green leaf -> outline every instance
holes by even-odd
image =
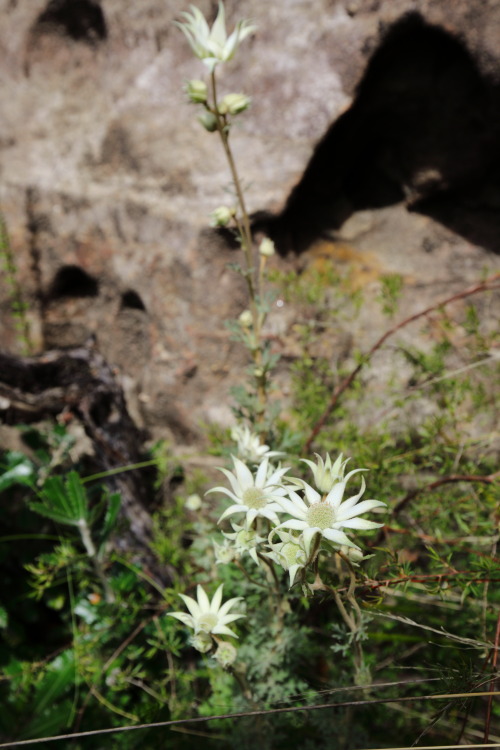
[[[67,477],[65,485],[66,490],[69,501],[72,507],[78,515],[78,518],[83,518],[87,519],[88,513],[88,503],[85,489],[81,479],[78,473],[74,471],[70,471]]]
[[[117,519],[121,504],[121,497],[119,493],[113,493],[107,498],[108,504],[101,532],[101,539],[100,548],[108,538],[114,527]]]
[[[29,506],[31,510],[58,523],[69,525],[77,526],[79,520],[66,516],[63,511],[53,510],[45,505],[41,502],[30,502]]]

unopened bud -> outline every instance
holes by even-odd
[[[273,241],[268,238],[264,238],[261,242],[259,246],[259,252],[261,256],[267,257],[271,257],[275,252],[275,246]]]
[[[217,227],[222,227],[227,226],[234,214],[233,210],[225,206],[220,206],[213,211],[211,215],[211,225]]]
[[[213,644],[212,640],[209,634],[205,632],[201,631],[193,635],[191,639],[191,645],[197,650],[202,653],[205,653],[212,649]]]
[[[198,118],[199,121],[204,128],[209,132],[215,132],[217,129],[217,120],[214,114],[210,112],[206,112]]]
[[[187,82],[185,90],[190,101],[194,103],[206,103],[208,95],[208,91],[207,86],[204,81],[195,79]]]
[[[251,101],[250,98],[243,94],[231,93],[225,96],[219,104],[218,109],[221,114],[228,114],[235,115],[246,110],[250,105]]]
[[[224,668],[226,668],[232,665],[236,659],[237,655],[237,650],[230,642],[220,641],[214,657],[220,665]]]
[[[261,378],[264,374],[264,369],[261,367],[256,367],[254,370],[254,376],[257,378]]]
[[[243,328],[249,328],[252,326],[253,322],[253,318],[252,314],[250,310],[244,310],[240,315],[238,319],[240,324]]]
[[[202,504],[201,497],[197,494],[192,494],[187,497],[185,502],[185,506],[188,510],[192,511],[196,511],[200,509]]]

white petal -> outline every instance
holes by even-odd
[[[229,615],[229,614],[222,617],[224,618],[219,619],[218,625],[226,625],[239,619],[246,616],[243,614],[233,614]]]
[[[319,528],[310,527],[303,529],[303,537],[304,545],[306,553],[308,557],[310,553],[310,547],[313,539],[317,533],[322,533]]]
[[[262,488],[266,486],[266,480],[268,469],[268,459],[264,458],[262,462],[259,466],[255,479],[255,487]]]
[[[219,8],[217,16],[211,30],[210,35],[210,40],[223,47],[226,42],[227,34],[226,35],[225,12],[223,2],[219,2]]]
[[[306,522],[304,521],[292,519],[293,520],[286,521],[280,524],[273,530],[278,532],[278,529],[287,528],[289,529],[302,531],[308,527]]]
[[[217,589],[211,600],[210,605],[210,611],[215,614],[217,614],[221,605],[223,588],[223,583]]]
[[[326,502],[334,508],[337,509],[341,503],[345,489],[345,481],[340,481],[335,484],[332,489],[327,495]]]
[[[189,611],[193,616],[196,620],[201,614],[201,611],[198,602],[193,599],[193,598],[183,594],[179,594]]]
[[[323,536],[330,541],[336,544],[344,545],[358,549],[359,549],[346,535],[345,533],[339,530],[335,529],[325,529],[323,532]]]
[[[355,518],[340,522],[342,527],[356,529],[363,529],[365,530],[379,528],[383,526],[384,524],[371,521],[359,518]]]
[[[194,619],[189,614],[181,612],[174,612],[172,613],[167,613],[167,615],[175,618],[181,621],[185,625],[191,628],[195,629]]]
[[[218,521],[219,524],[223,520],[230,515],[240,512],[247,512],[247,506],[239,504],[234,504],[225,510]]]
[[[208,494],[216,492],[219,492],[224,494],[235,500],[237,503],[241,502],[241,498],[236,495],[231,491],[224,487],[220,486],[221,487],[216,487],[209,490],[204,494]]]
[[[251,472],[247,466],[239,459],[233,456],[232,458],[235,468],[236,474],[240,489],[244,491],[246,489],[250,487],[254,486],[254,481],[253,476]]]
[[[358,501],[365,491],[366,485],[364,478],[365,477],[361,477],[361,488],[359,492],[355,495],[345,500],[339,508],[339,511],[341,514],[343,509],[347,510],[353,507]]]
[[[307,508],[305,507],[303,509],[297,506],[297,504],[285,498],[280,498],[278,501],[281,511],[287,513],[292,516],[300,519],[305,520],[307,512]]]
[[[374,508],[385,506],[385,502],[374,500],[366,500],[353,505],[352,507],[346,506],[347,501],[341,505],[336,515],[337,521],[342,521],[365,513]]]
[[[211,611],[210,602],[206,593],[202,587],[198,583],[197,588],[197,598],[200,609],[202,614]]]
[[[230,636],[236,638],[238,638],[237,634],[233,631],[227,627],[223,625],[217,625],[210,631],[214,634],[221,634]]]
[[[223,617],[228,615],[227,614],[227,613],[231,608],[235,604],[243,599],[243,597],[234,597],[225,602],[220,609],[218,614]],[[243,616],[245,615],[241,615],[239,616]]]
[[[321,501],[321,496],[315,489],[311,487],[308,483],[304,482],[303,485],[307,499],[310,505],[316,504]]]
[[[259,514],[259,513],[260,512],[255,509],[247,509],[247,512],[245,524],[245,528],[248,530],[253,523],[255,519]]]

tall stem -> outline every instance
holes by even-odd
[[[265,318],[259,311],[257,302],[264,265],[260,264],[257,274],[254,269],[254,261],[252,251],[252,236],[249,217],[246,206],[243,190],[229,142],[229,129],[225,115],[220,113],[217,103],[217,87],[215,69],[211,73],[212,106],[211,110],[216,120],[216,125],[229,166],[238,204],[239,211],[241,218],[237,218],[237,224],[240,235],[242,249],[245,255],[246,269],[244,274],[248,288],[250,301],[250,310],[252,314],[254,339],[255,345],[251,352],[256,371],[256,386],[259,408],[256,418],[257,424],[263,424],[267,399],[267,373],[262,369],[263,355],[261,340],[261,331]]]

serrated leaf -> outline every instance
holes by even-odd
[[[65,487],[69,502],[77,517],[87,519],[88,515],[88,502],[85,488],[78,473],[72,470],[68,475],[65,483]]]
[[[121,505],[121,497],[119,493],[112,493],[107,499],[108,503],[106,513],[105,515],[101,532],[101,548],[114,528]]]
[[[29,502],[29,508],[33,511],[58,523],[76,526],[78,523],[78,519],[75,519],[64,514],[64,512],[57,510],[53,510],[45,505],[41,502]]]

